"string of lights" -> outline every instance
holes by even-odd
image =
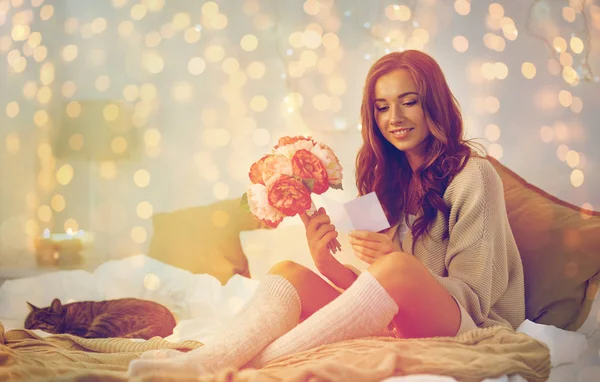
[[[551,56],[557,60],[560,64],[566,81],[572,84],[580,78],[587,82],[600,82],[600,78],[593,73],[589,60],[589,56],[592,48],[591,39],[591,35],[588,23],[587,0],[579,0],[581,17],[583,26],[583,30],[579,34],[585,36],[585,43],[581,49],[586,51],[580,64],[576,70],[569,65],[565,65],[561,59],[560,54],[566,52],[566,47],[561,46],[560,39],[555,42],[551,41],[547,36],[537,33],[532,26],[534,20],[536,16],[536,10],[541,4],[545,3],[545,0],[533,0],[528,9],[526,27],[527,32],[533,37],[542,41],[547,48]],[[577,78],[573,80],[573,71],[577,72]],[[571,38],[578,38],[574,32]]]

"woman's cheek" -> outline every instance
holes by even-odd
[[[381,116],[376,119],[378,127],[379,127],[382,133],[385,133],[387,130],[387,118]]]

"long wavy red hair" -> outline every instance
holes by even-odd
[[[411,181],[416,182],[416,198],[420,210],[417,218],[411,228],[414,240],[413,244],[425,233],[427,233],[439,210],[448,218],[450,209],[443,200],[444,192],[455,175],[462,170],[468,159],[474,152],[472,143],[464,138],[463,122],[458,102],[450,90],[443,73],[436,61],[425,53],[413,49],[402,52],[394,52],[381,57],[369,70],[364,87],[361,111],[363,144],[358,153],[356,160],[356,183],[360,196],[375,191],[391,224],[397,224],[407,211],[409,185]],[[375,84],[381,76],[397,69],[406,69],[416,84],[426,121],[430,130],[424,163],[413,172],[404,153],[388,142],[381,133],[377,125],[374,112]]]

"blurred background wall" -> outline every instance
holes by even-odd
[[[596,0],[511,0],[491,2],[486,0],[226,0],[0,0],[0,267],[27,264],[34,257],[33,239],[47,232],[94,232],[94,251],[102,261],[146,252],[152,233],[152,214],[239,197],[248,185],[248,167],[284,135],[311,135],[333,147],[345,168],[344,197],[355,195],[354,158],[360,144],[359,108],[364,77],[372,62],[389,51],[418,48],[436,57],[463,109],[468,135],[484,144],[491,154],[533,184],[580,207],[600,209],[600,2]]]

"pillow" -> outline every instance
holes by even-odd
[[[248,264],[241,247],[239,236],[240,230],[251,230],[261,226],[259,221],[240,207],[240,198],[212,203],[206,206],[193,207],[172,212],[154,214],[152,218],[154,232],[149,247],[148,256],[179,268],[188,270],[193,273],[205,273],[215,276],[223,285],[236,273],[250,278]]]
[[[240,238],[243,251],[247,258],[252,279],[263,280],[272,266],[281,261],[290,260],[302,265],[318,273],[309,251],[305,228],[298,218],[296,223],[293,218],[288,220],[294,223],[290,224],[285,220],[275,229],[262,229],[240,232]],[[362,261],[355,256],[348,240],[349,236],[344,232],[339,232],[338,239],[343,249],[334,255],[341,263],[351,265],[360,270],[367,270],[368,264]]]
[[[596,296],[593,300],[591,306],[590,311],[587,318],[583,323],[577,330],[577,332],[585,335],[589,340],[593,337],[597,337],[600,332],[600,293],[598,293],[598,283],[596,283]],[[592,299],[593,293],[593,288],[589,288],[588,287],[588,291],[592,289],[592,292],[587,294],[586,298]]]
[[[535,322],[569,330],[577,330],[583,323],[588,315],[600,282],[600,212],[582,211],[578,207],[558,199],[530,184],[492,157],[487,157],[502,179],[509,222],[520,252],[524,269],[525,285],[526,318]]]

